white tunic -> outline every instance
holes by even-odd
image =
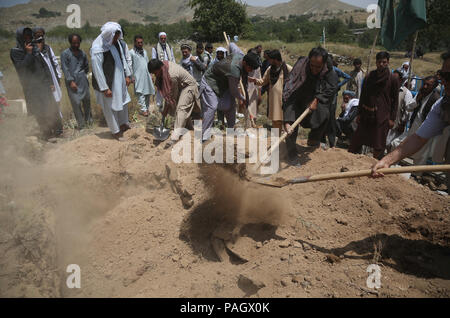
[[[130,52],[132,63],[132,74],[135,80],[134,86],[135,88],[135,92],[144,95],[155,95],[155,89],[150,75],[148,71],[147,65],[149,61],[148,56],[146,50],[143,50],[143,55],[136,52],[133,48]]]
[[[113,134],[120,132],[120,126],[128,123],[128,110],[127,105],[131,100],[127,88],[125,78],[125,68],[126,63],[125,58],[121,59],[119,53],[114,45],[111,45],[110,50],[115,62],[115,70],[114,74],[113,87],[108,87],[105,76],[103,72],[103,53],[97,53],[92,55],[92,69],[99,86],[100,91],[95,90],[97,101],[102,107],[107,124]],[[108,89],[112,90],[112,97],[106,97],[102,91],[103,91]],[[119,45],[123,58],[125,55],[120,45]]]

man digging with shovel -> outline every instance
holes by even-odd
[[[288,158],[291,165],[297,166],[300,164],[297,155],[296,143],[299,129],[298,125],[294,127],[290,125],[308,108],[313,112],[305,118],[301,125],[306,128],[311,128],[308,138],[308,146],[316,147],[320,145],[320,141],[326,129],[329,118],[329,109],[337,91],[338,81],[337,75],[333,69],[332,61],[325,49],[319,47],[311,50],[308,57],[303,57],[298,60],[288,77],[283,92],[283,99],[284,123],[285,129],[289,136],[286,140],[288,151]]]
[[[175,118],[174,131],[171,136],[171,140],[163,148],[167,149],[174,145],[182,136],[182,132],[183,128],[192,128],[191,116],[194,114],[200,114],[201,110],[197,82],[184,68],[177,64],[169,61],[160,61],[153,58],[148,64],[148,71],[156,77],[155,83],[159,91],[166,102],[162,112],[163,120],[169,114]],[[168,137],[169,136],[162,136],[161,140]]]

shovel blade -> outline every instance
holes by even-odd
[[[291,183],[287,180],[283,178],[278,178],[274,179],[270,178],[259,178],[257,179],[252,179],[252,181],[258,184],[259,184],[272,187],[281,188],[286,186],[290,184]]]
[[[164,141],[168,139],[170,135],[170,130],[163,128],[162,130],[161,127],[155,127],[153,131],[154,138],[159,141]]]

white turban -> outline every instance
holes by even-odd
[[[218,47],[216,50],[216,54],[218,52],[222,52],[226,55],[228,51],[223,47]]]
[[[92,44],[92,54],[101,53],[105,52],[110,50],[111,45],[113,44],[113,40],[116,33],[119,30],[120,34],[119,40],[123,39],[123,34],[121,26],[117,23],[113,22],[108,22],[101,27],[101,33]]]
[[[166,36],[168,35],[164,32],[160,32],[158,36],[158,39],[160,39],[160,37],[164,35],[165,36]]]

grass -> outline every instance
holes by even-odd
[[[7,92],[8,99],[23,99],[23,92],[15,70],[10,59],[9,54],[10,48],[15,47],[15,41],[0,39],[0,69],[4,75],[3,83]],[[306,56],[312,48],[319,44],[313,42],[301,43],[284,43],[280,41],[269,41],[260,43],[242,40],[238,43],[244,52],[258,44],[263,45],[263,50],[270,49],[278,49],[282,52],[283,58],[289,65],[294,65],[297,60],[300,56]],[[329,43],[326,47],[331,53],[349,57],[352,59],[358,57],[362,59],[364,67],[366,66],[370,49],[365,49],[354,45],[339,43]],[[434,53],[426,53],[424,60],[416,60],[413,65],[414,73],[423,76],[432,75],[441,67],[440,52]],[[61,102],[61,110],[63,114],[65,127],[70,129],[75,127],[76,123],[63,80],[62,84],[63,98]],[[142,122],[142,117],[138,116],[139,109],[132,84],[130,85],[129,92],[132,100],[129,107],[130,120],[134,122]],[[94,90],[91,85],[91,103],[93,116],[97,125],[104,125],[104,120],[101,108],[96,102]],[[51,45],[56,55],[61,55],[59,54],[69,46],[66,40],[48,38],[47,43]],[[403,57],[404,52],[391,52],[392,57],[390,63],[391,68],[396,68],[409,59]],[[259,108],[259,113],[263,116],[257,123],[263,125],[269,123],[267,118],[263,117],[267,114],[266,98],[265,94],[262,105]],[[178,44],[173,44],[176,60],[179,61],[181,57],[181,52]],[[85,41],[81,43],[81,49],[89,55],[90,41]],[[350,72],[353,68],[351,64],[338,66],[345,72]],[[155,44],[146,45],[147,52],[151,55],[151,49]],[[375,65],[375,53],[371,59],[372,70]],[[339,96],[338,103],[338,112],[342,101],[342,96]],[[213,47],[224,46],[224,43],[215,43]],[[305,136],[307,130],[301,132],[301,136]],[[379,46],[375,52],[382,50]],[[130,50],[133,44],[129,44]]]

